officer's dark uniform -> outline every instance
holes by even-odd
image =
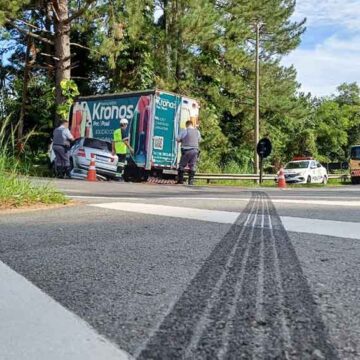
[[[201,138],[200,133],[196,128],[189,127],[179,135],[178,139],[181,143],[181,157],[179,165],[178,176],[178,183],[181,184],[183,183],[184,171],[187,165],[189,168],[189,175],[188,184],[193,185],[196,168],[199,152],[199,142]]]
[[[64,174],[70,178],[70,170],[71,172],[70,163],[69,153],[70,145],[70,141],[74,139],[68,128],[61,125],[55,129],[53,133],[53,150],[56,156],[55,161],[56,170],[59,177],[64,177]]]

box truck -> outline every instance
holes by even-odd
[[[355,145],[351,147],[350,152],[350,157],[349,164],[351,180],[352,184],[359,184],[360,182],[360,145]]]
[[[192,120],[196,127],[199,122],[199,104],[196,100],[180,95],[156,89],[152,90],[84,97],[78,97],[72,107],[70,114],[70,128],[74,138],[93,138],[112,142],[114,130],[119,128],[119,119],[126,118],[129,122],[128,130],[130,143],[134,151],[133,155],[128,154],[128,163],[124,174],[125,180],[146,180],[149,175],[161,178],[167,175],[175,175],[180,156],[180,150],[179,145],[176,141],[176,137],[185,126],[186,120]]]

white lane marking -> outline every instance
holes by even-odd
[[[252,223],[252,227],[256,227],[255,226],[257,219],[258,214],[256,213],[255,212],[254,218]]]
[[[273,228],[271,218],[270,212],[268,209],[268,216],[269,228],[272,229]]]
[[[316,234],[323,235],[346,238],[360,239],[360,223],[351,222],[347,222],[328,220],[313,219],[294,217],[284,217],[280,217],[284,226],[287,231]]]
[[[316,205],[333,206],[354,207],[360,207],[360,201],[339,201],[319,200],[314,200],[288,199],[272,199],[270,200],[274,203],[280,203],[299,204]]]
[[[101,336],[84,321],[66,309],[22,276],[17,273],[0,261],[0,349],[1,359],[8,360],[18,360],[22,359],[31,360],[98,360],[102,359],[111,360],[119,360],[132,359],[129,355]]]
[[[129,197],[101,196],[70,195],[68,196],[72,198],[87,199],[108,199],[110,200],[115,199],[120,201],[124,200],[139,201],[148,201],[155,200],[153,201],[166,200],[179,200],[188,201],[189,199],[193,201],[197,200],[204,201],[219,201],[217,202],[226,201],[249,201],[250,197],[239,198],[237,197],[232,198],[212,197],[155,197],[143,198]],[[352,200],[347,201],[329,200],[305,200],[297,199],[277,198],[273,198],[270,200],[274,203],[302,204],[307,205],[321,205],[328,206],[353,207],[360,207],[360,201]]]
[[[88,199],[108,199],[113,200],[111,199],[122,200],[144,201],[148,200],[149,201],[153,200],[157,201],[162,200],[181,200],[185,201],[192,200],[200,200],[219,201],[221,202],[222,200],[227,201],[244,201],[248,202],[250,199],[250,197],[242,198],[220,198],[222,197],[216,198],[194,197],[168,197],[164,196],[160,197],[145,197],[141,198],[137,197],[105,196],[97,196],[75,195],[69,195],[67,196],[71,198]]]
[[[229,224],[233,224],[239,215],[238,212],[221,211],[192,208],[168,206],[141,203],[123,202],[113,202],[115,203],[97,204],[91,204],[90,206],[123,211],[128,212],[133,212],[145,214],[157,215],[171,217],[182,218],[196,220]]]
[[[90,206],[121,211],[179,218],[227,224],[233,224],[240,213],[236,212],[211,210],[194,208],[178,207],[143,203],[123,202],[112,202],[114,203],[92,204]],[[286,230],[290,231],[348,238],[360,239],[360,223],[326,220],[311,219],[295,217],[286,217],[280,217]],[[258,215],[254,215],[252,222],[248,216],[244,224],[246,226],[250,225],[254,226]],[[269,227],[272,228],[270,217],[269,218]]]

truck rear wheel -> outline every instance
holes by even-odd
[[[149,176],[149,172],[142,168],[128,167],[126,167],[124,171],[124,175],[123,176],[125,181],[128,182],[146,182]]]

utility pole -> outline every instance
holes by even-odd
[[[259,83],[259,43],[260,29],[261,25],[259,21],[256,24],[256,50],[255,73],[255,105],[254,128],[254,174],[259,174],[259,157],[257,153],[257,144],[259,141],[259,92],[260,88]]]

